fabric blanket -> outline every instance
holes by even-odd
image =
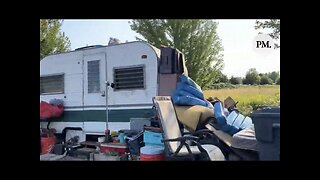
[[[209,108],[197,105],[193,106],[175,106],[175,108],[178,120],[186,127],[186,129],[192,132],[194,132],[196,129],[198,124],[207,120],[214,117],[214,115],[213,111]]]

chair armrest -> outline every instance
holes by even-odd
[[[184,132],[182,133],[183,137],[185,135],[191,135],[193,133],[189,132]]]
[[[162,142],[175,141],[185,142],[187,140],[195,140],[196,141],[200,138],[195,136],[189,135],[185,135],[187,136],[184,136],[172,139],[163,139]]]
[[[206,134],[210,134],[211,136],[212,132],[208,129],[202,129],[197,131],[191,134],[194,136],[197,136]]]
[[[195,136],[199,138],[198,140],[202,138],[206,135],[211,136],[209,137],[213,137],[213,135],[212,131],[211,131],[208,129],[201,129],[197,131],[192,133],[188,132],[186,132],[182,135],[190,135]]]

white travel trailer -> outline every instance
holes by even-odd
[[[154,47],[145,42],[139,41],[106,46],[91,46],[77,49],[73,51],[69,52],[50,55],[44,58],[40,62],[40,101],[44,101],[48,102],[53,99],[62,99],[64,102],[65,110],[62,117],[51,120],[50,128],[55,128],[60,134],[66,127],[81,128],[85,134],[103,134],[106,128],[116,131],[122,129],[130,129],[130,118],[150,118],[153,116],[152,101],[152,97],[159,95],[171,95],[171,91],[175,88],[179,74],[187,72],[183,55],[176,49],[164,47],[160,49]],[[46,128],[48,121],[40,121],[40,127]],[[106,82],[113,85],[108,87]],[[108,128],[106,123],[108,117]]]

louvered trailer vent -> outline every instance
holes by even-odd
[[[114,71],[114,82],[115,86],[114,88],[115,90],[132,89],[141,89],[145,88],[145,78],[144,66],[141,66],[137,67],[133,67],[119,68],[115,68]]]

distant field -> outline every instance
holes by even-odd
[[[216,97],[223,101],[223,100],[229,96],[233,98],[235,101],[239,101],[238,105],[237,103],[237,108],[244,114],[249,116],[250,112],[256,109],[260,106],[276,106],[280,105],[280,86],[278,85],[267,85],[265,86],[241,86],[237,88],[231,89],[206,90],[204,93],[205,98],[212,97]]]

